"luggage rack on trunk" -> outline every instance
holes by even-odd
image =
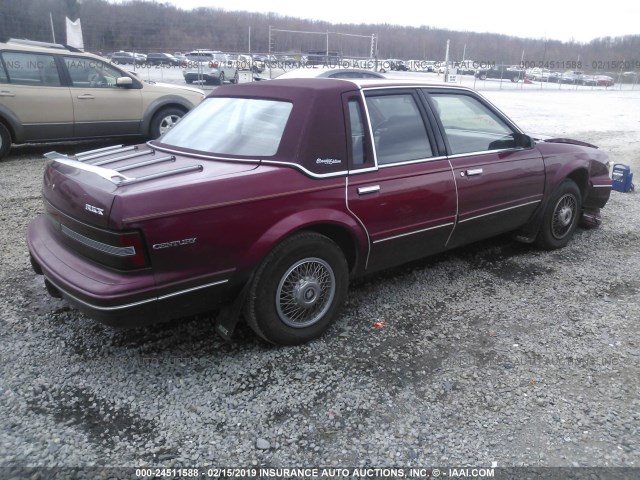
[[[170,155],[154,158],[124,165],[113,168],[103,166],[110,164],[139,157],[150,155],[155,156],[155,150],[151,149],[142,150],[137,146],[124,146],[122,144],[79,153],[71,157],[54,151],[43,154],[46,158],[54,162],[82,170],[94,173],[112,182],[117,186],[123,186],[178,174],[204,170],[202,165],[193,165],[166,170],[136,177],[124,175],[121,172],[168,162],[175,162],[176,156]],[[113,157],[109,157],[118,154],[124,154]]]

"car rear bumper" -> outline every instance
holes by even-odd
[[[33,268],[36,273],[44,276],[47,289],[51,295],[63,298],[70,304],[88,316],[108,325],[116,327],[138,327],[189,315],[215,308],[228,298],[228,281],[224,279],[210,281],[177,291],[160,291],[157,287],[152,269],[146,269],[134,272],[121,272],[109,269],[80,256],[59,243],[48,219],[43,215],[34,220],[28,227],[27,242]]]

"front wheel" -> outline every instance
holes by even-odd
[[[153,117],[150,127],[150,136],[153,140],[159,137],[175,125],[182,117],[185,113],[184,111],[174,107],[169,107],[161,110]]]
[[[580,190],[574,181],[567,179],[560,186],[553,195],[548,204],[543,215],[543,219],[541,227],[535,241],[538,246],[545,249],[556,249],[561,248],[568,244],[577,226],[581,210],[581,194]]]
[[[262,338],[272,343],[280,345],[295,345],[304,343],[320,336],[331,324],[337,315],[346,297],[349,279],[348,266],[344,255],[340,247],[327,237],[313,232],[304,232],[290,237],[274,248],[267,256],[256,272],[251,284],[245,308],[245,318],[249,326]]]

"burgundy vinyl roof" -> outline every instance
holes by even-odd
[[[344,96],[359,95],[360,89],[376,87],[398,87],[435,86],[442,88],[442,84],[436,85],[420,82],[371,79],[354,79],[296,78],[294,79],[273,80],[222,86],[214,90],[208,97],[231,97],[268,99],[291,102],[293,107],[277,152],[274,156],[257,159],[272,164],[280,164],[302,167],[303,171],[319,176],[335,174],[348,171],[348,152],[346,134],[347,130],[343,102]]]

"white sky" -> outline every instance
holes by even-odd
[[[598,37],[640,34],[640,2],[624,2],[620,0],[591,2],[587,0],[576,2],[569,0],[434,0],[392,0],[378,3],[370,0],[320,0],[158,0],[174,4],[181,8],[207,7],[265,13],[272,12],[288,16],[341,23],[385,23],[409,26],[419,26],[423,25],[454,30],[497,33],[522,37],[543,38],[565,41],[572,40],[586,42]]]

